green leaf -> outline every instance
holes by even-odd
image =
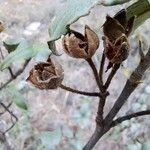
[[[150,150],[150,141],[147,141],[143,143],[142,146],[142,150]]]
[[[150,4],[149,0],[138,0],[138,1],[127,8],[127,15],[128,19],[129,19],[134,16],[136,17],[134,23],[133,27],[133,31],[137,29],[142,23],[145,23],[143,22],[150,18]]]
[[[11,96],[11,100],[20,108],[24,110],[27,110],[27,104],[25,103],[25,99],[24,98],[18,90],[14,84],[9,84],[9,85],[6,89],[10,95]]]
[[[20,42],[20,40],[18,39],[7,39],[7,40],[3,42],[4,47],[7,49],[8,53],[12,52],[12,51],[16,50]]]
[[[55,145],[59,144],[59,143],[61,139],[61,132],[60,128],[56,129],[55,131],[51,132],[42,132],[39,136],[40,139],[45,148],[45,150],[49,150],[53,148],[54,148]]]
[[[78,20],[79,18],[88,14],[90,10],[98,0],[67,0],[67,1],[64,6],[57,11],[56,16],[49,26],[49,29],[50,41],[53,41],[59,39],[61,36],[66,34],[68,30],[67,29],[69,26],[71,24]]]
[[[133,28],[133,31],[137,29],[141,24],[149,18],[150,18],[150,0],[138,0],[138,1],[134,3],[127,8],[127,15],[128,19],[129,19],[134,16],[136,16]],[[130,1],[132,0],[103,0],[102,3],[102,5],[109,6],[113,5],[122,4]]]
[[[132,0],[103,0],[102,3],[102,5],[107,6],[109,6],[121,4],[131,1]]]
[[[30,44],[26,41],[22,41],[18,46],[16,50],[7,55],[1,63],[0,65],[0,69],[2,70],[8,68],[12,63],[22,60],[31,58],[35,56],[39,53],[45,53],[47,56],[50,52],[49,48],[48,50],[48,45],[40,42],[35,42],[31,44]]]

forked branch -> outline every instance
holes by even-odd
[[[84,150],[91,150],[103,135],[110,130],[110,128],[125,120],[144,115],[146,115],[150,114],[150,112],[149,110],[132,114],[127,116],[121,117],[116,120],[113,121],[114,118],[127,100],[132,93],[141,82],[141,80],[145,72],[150,66],[150,47],[148,51],[143,57],[143,52],[142,54],[140,50],[141,60],[139,64],[135,70],[133,72],[130,77],[127,81],[120,95],[116,101],[114,105],[110,111],[105,118],[103,124],[103,126],[98,126],[98,123],[95,130],[95,131],[90,139],[83,149]]]

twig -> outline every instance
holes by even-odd
[[[141,58],[142,61],[144,58],[144,54],[142,50],[142,44],[140,40],[139,41],[139,54]]]
[[[87,59],[86,59],[91,68],[92,68],[94,76],[100,91],[103,93],[99,100],[98,109],[96,119],[96,123],[100,126],[102,126],[103,122],[103,110],[105,103],[106,97],[110,94],[104,89],[103,84],[103,80],[102,75],[103,77],[103,70],[104,68],[105,56],[103,52],[102,59],[100,67],[99,76],[97,70],[91,58]]]
[[[15,124],[18,120],[18,118],[11,112],[7,106],[5,106],[1,101],[0,104],[3,108],[4,106],[4,109],[12,116],[10,117],[14,117],[15,118],[15,122],[12,121],[12,125],[4,132],[3,133],[5,136],[5,132],[6,133],[13,128]]]
[[[95,96],[100,97],[101,95],[101,94],[97,92],[98,93],[94,92],[89,93],[91,92],[86,92],[74,89],[73,89],[62,84],[61,83],[60,88],[61,88],[70,92],[83,95],[86,96],[93,96],[97,97]]]
[[[11,102],[5,107],[10,108],[10,106],[11,106],[13,102]],[[6,112],[4,111],[0,113],[0,115],[2,115]]]
[[[108,88],[110,84],[112,79],[116,73],[120,66],[120,64],[115,64],[112,69],[110,73],[104,86],[105,90],[106,89]]]
[[[105,96],[101,98],[99,102],[97,115],[96,120],[96,121],[99,126],[103,126],[103,112],[106,100],[106,96]],[[108,88],[110,84],[112,79],[119,68],[120,66],[120,64],[116,64],[116,66],[115,64],[110,74],[109,75],[105,84],[103,87],[103,92],[107,92],[106,91]],[[105,60],[105,54],[103,53],[101,62],[99,74],[101,82],[102,83],[103,83],[102,79],[104,66]]]
[[[100,65],[99,76],[101,84],[103,85],[103,73],[105,61],[105,55],[103,51],[101,62]]]
[[[90,58],[86,59],[86,60],[91,68],[93,72],[96,82],[100,91],[103,92],[103,86],[101,82],[96,68],[94,63],[91,58]]]
[[[131,114],[121,117],[118,118],[112,122],[111,127],[113,127],[123,122],[124,121],[129,120],[133,118],[140,117],[138,116],[150,115],[150,110],[144,110],[146,111],[142,111]]]
[[[27,60],[26,60],[22,68],[17,71],[13,76],[13,78],[11,78],[0,87],[0,91],[1,90],[4,88],[10,83],[14,80],[20,75],[21,75],[21,74],[25,69],[30,61],[30,59],[29,59]]]
[[[12,67],[8,67],[9,72],[12,78],[14,78],[14,74],[11,68]]]

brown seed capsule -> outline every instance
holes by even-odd
[[[62,44],[63,42],[64,51],[70,56],[76,58],[82,58],[86,59],[87,58],[91,58],[94,54],[97,49],[98,49],[99,45],[99,39],[96,33],[92,30],[86,25],[85,28],[85,33],[84,37],[81,33],[71,30],[69,34],[66,35],[63,39]]]
[[[113,18],[107,15],[106,20],[103,26],[103,31],[105,36],[103,37],[104,47],[105,54],[107,58],[108,58],[110,62],[109,64],[112,64],[121,63],[125,60],[126,60],[129,54],[129,45],[127,37],[128,37],[132,30],[133,23],[134,21],[134,17],[130,18],[132,19],[127,20],[127,17],[125,9],[122,10],[116,14]]]
[[[36,65],[34,67],[30,72],[30,74],[28,78],[27,77],[27,81],[29,81],[36,87],[40,89],[55,89],[60,86],[61,82],[62,82],[64,77],[63,70],[60,64],[54,64],[51,60],[50,58],[47,62],[43,62]]]

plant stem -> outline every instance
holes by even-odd
[[[103,86],[100,80],[97,70],[93,61],[91,58],[90,58],[86,59],[86,60],[91,68],[93,72],[96,82],[100,91],[103,92]]]
[[[20,73],[24,73],[23,72],[27,66],[30,61],[30,59],[29,59],[27,60],[26,60],[22,68],[18,70],[15,74],[14,73],[12,77],[11,75],[11,78],[0,87],[0,91],[1,90],[4,88],[10,83],[14,80],[20,75],[22,74]]]
[[[105,55],[103,51],[101,62],[100,65],[99,76],[101,84],[103,85],[103,73],[105,61]]]
[[[62,84],[59,86],[59,87],[65,90],[73,93],[80,94],[86,96],[100,97],[101,96],[100,93],[97,92],[93,92],[89,93],[91,92],[86,92],[74,89],[71,88]]]
[[[138,116],[150,115],[150,110],[144,110],[146,111],[142,111],[131,114],[121,117],[118,118],[112,122],[111,127],[113,127],[123,122],[124,121],[129,120],[133,118],[140,117]]]
[[[112,79],[116,73],[120,66],[120,64],[115,64],[112,69],[110,73],[104,86],[105,89],[109,89],[108,88],[110,84]]]
[[[98,141],[107,131],[108,130],[103,130],[105,129],[98,126],[96,126],[96,128],[92,136],[85,146],[84,145],[83,150],[90,150],[95,146]]]
[[[12,117],[16,118],[15,119],[15,123],[12,121],[12,125],[4,132],[3,131],[3,135],[13,128],[16,122],[18,121],[18,119],[16,115],[11,112],[7,106],[5,106],[1,101],[0,104],[11,116]]]

